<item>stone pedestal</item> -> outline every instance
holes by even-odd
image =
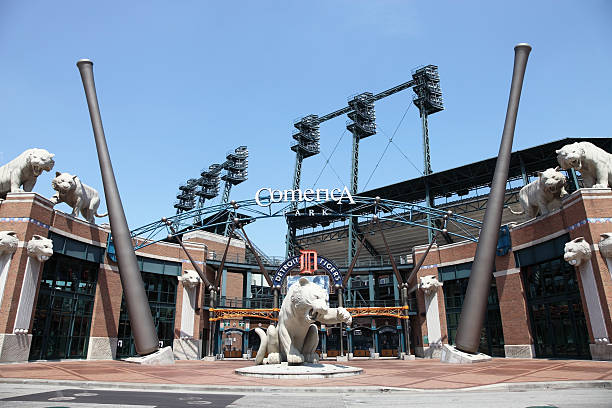
[[[530,344],[524,345],[504,345],[505,355],[506,358],[526,358],[530,359],[535,358],[535,350],[534,345]]]
[[[350,359],[349,358],[346,354],[345,356],[336,356],[336,361],[341,362],[346,362]]]
[[[398,357],[399,357],[400,360],[415,360],[416,357],[414,355],[408,354],[404,352],[401,352]]]
[[[112,360],[116,357],[117,342],[117,338],[105,337],[90,337],[89,340],[87,358],[89,360]]]
[[[612,361],[612,344],[606,344],[601,343],[597,344],[589,344],[592,360],[601,361]]]
[[[468,364],[491,361],[491,357],[487,355],[481,353],[475,354],[471,354],[463,352],[450,345],[444,344],[442,348],[441,355],[441,362],[455,364]]]
[[[145,356],[133,357],[125,359],[124,361],[140,364],[149,365],[170,365],[174,364],[173,352],[171,347],[164,347],[156,352]]]
[[[0,334],[0,362],[27,362],[29,357],[30,349],[32,338],[31,334],[5,334]]]
[[[214,356],[206,356],[202,358],[202,361],[211,362],[213,362],[217,360],[218,359]]]
[[[199,360],[202,353],[201,354],[202,341],[192,338],[185,338],[181,339],[173,339],[173,350],[174,358],[178,360]]]
[[[240,375],[263,378],[292,379],[308,379],[323,378],[342,377],[358,375],[362,373],[364,369],[337,364],[313,364],[307,363],[300,365],[289,365],[286,361],[280,364],[264,365],[258,365],[237,369],[234,371]]]

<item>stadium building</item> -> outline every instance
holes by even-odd
[[[612,231],[612,190],[583,188],[580,175],[570,171],[561,208],[533,219],[511,213],[510,207],[519,211],[518,194],[521,187],[537,177],[537,172],[557,165],[555,150],[573,141],[589,141],[609,152],[612,148],[611,139],[562,139],[513,153],[495,265],[480,351],[496,357],[612,359],[610,336],[612,332],[612,260],[604,257],[598,249],[599,235]],[[375,226],[370,222],[358,222],[352,227],[346,218],[310,214],[306,205],[301,217],[287,216],[296,249],[311,250],[334,263],[344,275],[355,257],[350,278],[343,289],[344,306],[354,315],[351,327],[320,327],[319,353],[328,359],[345,353],[351,358],[399,358],[411,354],[421,357],[437,357],[440,343],[453,343],[476,247],[475,239],[457,238],[478,235],[478,226],[451,222],[443,228],[424,213],[414,214],[414,222],[425,228],[392,221],[407,214],[392,215]],[[0,231],[13,231],[20,242],[15,248],[1,248],[0,259],[0,362],[55,359],[117,359],[135,355],[121,284],[107,225],[93,225],[53,208],[51,201],[35,193],[10,193],[0,203]],[[193,224],[180,231],[186,249],[211,282],[219,275],[220,294],[212,309],[208,287],[202,283],[183,249],[172,239],[154,241],[137,233],[133,241],[161,346],[172,346],[176,359],[200,359],[210,351],[219,358],[253,358],[260,341],[254,330],[275,321],[274,294],[256,259],[271,276],[285,259],[264,256],[240,230],[230,231],[208,221],[229,218],[231,203],[208,217],[197,215]],[[406,203],[422,203],[458,217],[481,221],[487,204],[487,195],[496,159],[492,158],[361,193],[357,196]],[[575,267],[564,261],[564,244],[582,236],[592,249],[591,258]],[[46,260],[29,245],[40,237],[53,241],[53,255]],[[394,266],[409,287],[408,309],[403,307]],[[436,239],[416,275],[410,276],[432,239]],[[351,227],[363,248],[350,253]],[[337,289],[331,286],[330,304],[337,304]],[[243,212],[232,213],[246,224],[251,221]],[[430,288],[420,285],[421,278],[434,283]]]

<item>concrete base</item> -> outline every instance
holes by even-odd
[[[0,334],[0,362],[28,362],[32,338],[32,334]]]
[[[592,360],[601,361],[612,361],[612,344],[589,344]]]
[[[168,346],[161,349],[154,353],[145,356],[133,357],[125,359],[124,361],[140,364],[149,365],[174,365],[174,358],[172,348]]]
[[[430,359],[441,359],[442,353],[442,344],[432,344],[428,347],[423,347],[423,358]]]
[[[116,357],[117,342],[117,338],[99,337],[90,337],[89,339],[87,357],[88,360],[112,360]]]
[[[262,378],[291,379],[313,379],[320,378],[343,377],[358,375],[362,373],[364,369],[337,364],[313,364],[307,363],[300,365],[294,366],[284,362],[283,363],[270,365],[259,365],[237,369],[235,370],[236,374],[247,376]]]
[[[370,358],[371,359],[378,359],[380,358],[380,354],[378,353],[371,353]]]
[[[505,355],[506,358],[535,358],[535,350],[534,345],[530,344],[525,345],[504,345]]]
[[[203,341],[191,338],[189,339],[173,339],[173,350],[174,358],[178,360],[199,360],[201,355],[201,350],[202,342]]]
[[[321,355],[321,359],[327,359],[327,353],[322,353]]]
[[[202,358],[202,361],[211,362],[213,362],[217,360],[218,359],[214,356],[206,356]]]
[[[493,359],[489,356],[481,353],[475,354],[471,354],[463,352],[450,345],[445,344],[442,346],[441,357],[441,362],[455,364],[468,364],[491,361]]]
[[[346,362],[350,359],[349,358],[346,354],[345,356],[336,356],[336,361],[341,362]]]
[[[415,360],[416,357],[415,356],[410,354],[405,354],[407,353],[403,352],[397,357],[401,360]]]

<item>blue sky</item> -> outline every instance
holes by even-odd
[[[609,137],[612,87],[612,3],[608,1],[419,2],[413,1],[134,1],[130,2],[16,1],[0,0],[0,163],[5,163],[29,147],[43,147],[56,154],[56,170],[77,173],[85,183],[103,191],[82,84],[75,63],[80,58],[92,58],[104,128],[129,224],[133,228],[174,213],[173,205],[178,185],[212,163],[223,162],[226,152],[241,144],[250,147],[249,180],[232,190],[232,199],[251,199],[258,187],[286,188],[291,186],[295,156],[289,149],[293,119],[312,113],[322,115],[345,106],[348,95],[366,91],[377,92],[409,80],[412,68],[427,64],[438,64],[446,110],[429,117],[433,171],[439,171],[497,155],[511,78],[514,44],[528,41],[533,47],[526,74],[513,149],[525,148],[564,137]],[[360,151],[360,190],[374,188],[418,176],[422,165],[420,122],[417,111],[410,103],[413,91],[407,90],[376,103],[378,134],[362,141]],[[316,185],[322,188],[349,184],[351,135],[344,133],[346,116],[321,125],[321,154],[304,161],[302,186],[311,187],[333,149],[339,145]],[[279,220],[250,226],[252,239],[270,255],[284,254],[284,228]],[[40,177],[34,190],[50,198],[52,173]],[[376,171],[372,172],[407,108],[408,112],[393,138],[401,151],[391,144]],[[64,203],[57,208],[69,211]]]

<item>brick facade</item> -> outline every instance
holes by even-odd
[[[91,224],[55,209],[50,201],[35,193],[9,193],[5,200],[0,200],[0,231],[15,231],[20,241],[19,247],[12,257],[0,308],[0,361],[14,361],[6,358],[7,336],[14,336],[13,329],[28,257],[25,246],[35,233],[47,238],[51,232],[76,241],[98,247],[105,248],[110,229],[108,225],[100,226]],[[99,267],[93,306],[93,313],[89,335],[91,339],[103,340],[111,343],[109,350],[116,348],[122,296],[122,285],[117,265],[104,255],[104,261]],[[184,236],[185,245],[191,255],[212,281],[215,274],[214,268],[206,266],[206,261],[212,253],[211,248],[222,256],[228,239],[213,234],[196,232]],[[135,254],[144,258],[173,262],[181,264],[181,272],[195,269],[189,261],[187,256],[177,243],[160,242],[138,249]],[[199,342],[203,326],[208,324],[208,315],[202,311],[205,288],[202,282],[196,289],[196,300],[193,326],[194,338]],[[179,339],[182,317],[183,285],[179,282],[177,286],[175,322],[175,338]],[[228,260],[244,262],[245,246],[242,241],[233,239],[228,250]],[[242,297],[242,277],[229,273],[227,285],[233,296]],[[102,358],[95,355],[96,351],[89,350],[88,358]],[[27,350],[19,356],[19,360],[27,359],[29,344]],[[105,354],[106,358],[114,358],[114,352]],[[32,309],[33,315],[36,308],[36,300]],[[37,286],[40,287],[40,272]],[[29,330],[32,330],[32,318]]]

